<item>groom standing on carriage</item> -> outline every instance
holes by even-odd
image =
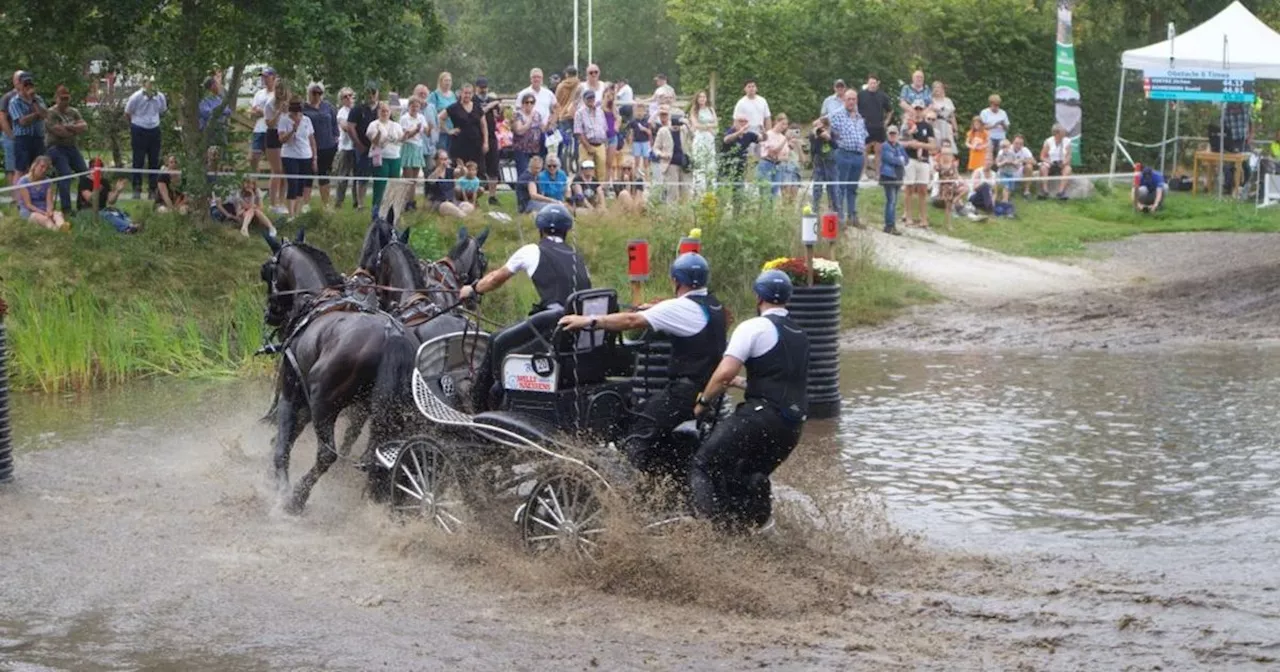
[[[727,331],[724,307],[708,289],[709,263],[697,253],[684,253],[673,262],[670,273],[676,296],[635,312],[626,312],[597,316],[567,315],[560,320],[560,326],[568,331],[587,328],[618,332],[647,328],[668,336],[672,343],[672,358],[666,387],[649,398],[637,416],[630,433],[624,441],[623,448],[631,464],[646,474],[671,478],[677,483],[683,482],[692,455],[681,449],[681,444],[672,440],[672,433],[679,425],[694,418],[693,409],[699,393],[707,384],[724,351]]]

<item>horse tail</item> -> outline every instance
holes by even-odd
[[[377,442],[395,434],[404,425],[404,419],[413,407],[412,388],[412,375],[416,353],[413,341],[403,330],[389,325],[386,345],[382,354],[370,399],[371,405],[371,439]]]

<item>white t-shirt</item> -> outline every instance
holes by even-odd
[[[619,89],[616,94],[616,102],[619,104],[631,104],[634,99],[634,95],[632,87],[628,84]]]
[[[421,114],[416,117],[411,117],[407,112],[399,118],[399,124],[406,135],[416,129],[425,127],[426,123],[425,117]],[[405,142],[416,146],[421,149],[424,145],[424,133],[421,132],[413,137],[406,140]]]
[[[640,313],[654,330],[679,337],[686,337],[696,335],[706,327],[708,321],[706,313],[702,306],[687,297],[707,294],[707,289],[695,289],[678,298],[664,300]]]
[[[522,271],[531,276],[535,273],[540,261],[540,250],[537,244],[526,244],[513,253],[504,266],[511,274],[517,274]],[[564,243],[563,238],[552,236],[546,237],[555,242]]]
[[[666,95],[675,96],[674,88],[668,84],[665,84],[656,88],[653,95],[654,99],[660,98]]]
[[[350,135],[343,129],[347,122],[351,108],[347,105],[338,109],[337,116],[339,135],[339,142],[338,147],[339,151],[350,151],[354,150],[354,145]]]
[[[264,112],[264,116],[257,119],[253,129],[253,133],[264,133],[267,131],[266,120],[268,103],[274,101],[274,92],[270,92],[265,89],[260,89],[254,95],[251,102],[251,107],[260,109]]]
[[[1012,144],[1008,144],[1006,150],[1003,146],[997,157],[998,170],[1005,172],[1018,172],[1024,166],[1026,161],[1034,160],[1034,157],[1028,148],[1024,146],[1020,149],[1014,149]],[[1013,164],[1000,165],[1001,161],[1009,161],[1012,160]]]
[[[527,93],[535,96],[535,109],[541,116],[544,122],[551,118],[551,111],[555,104],[556,100],[554,92],[544,86],[537,91],[533,91],[532,87],[527,87],[518,93],[516,99],[518,101],[523,99]]]
[[[769,106],[764,97],[758,95],[753,99],[744,96],[736,103],[733,114],[733,118],[744,117],[748,120],[748,129],[762,136],[765,119],[771,117]]]
[[[770,315],[788,315],[788,310],[781,308],[774,308],[764,311],[761,316],[749,319],[740,324],[734,329],[725,352],[725,356],[731,356],[744,363],[753,358],[761,356],[770,351],[778,342],[779,338],[777,329],[773,323],[764,317]]]
[[[984,183],[993,188],[995,187],[995,175],[993,171],[981,167],[974,170],[971,176],[969,187],[971,193]]]
[[[313,159],[311,148],[310,139],[314,134],[314,128],[310,119],[305,116],[301,116],[297,132],[286,142],[282,144],[281,157],[295,159]],[[278,133],[282,136],[293,130],[294,122],[288,115],[280,117],[277,127]]]
[[[373,143],[372,137],[381,130],[382,137],[380,138],[382,157],[386,159],[400,159],[401,146],[404,133],[399,124],[394,121],[381,122],[380,120],[373,120],[365,131]]]
[[[1009,117],[1003,108],[993,112],[990,107],[982,109],[979,117],[989,134],[990,139],[995,140],[1003,140],[1006,136],[1007,128],[1009,125]],[[1002,121],[1005,126],[1003,127],[998,126]]]
[[[1057,144],[1054,137],[1051,136],[1045,140],[1042,151],[1048,154],[1048,159],[1050,163],[1061,163],[1066,164],[1070,162],[1071,154],[1071,139],[1064,135],[1061,145]]]
[[[603,94],[607,84],[602,80],[598,80],[596,86],[592,87],[588,81],[584,80],[580,83],[578,95],[580,100],[583,93],[588,90],[593,90],[596,95],[596,99],[598,103],[603,101]]]

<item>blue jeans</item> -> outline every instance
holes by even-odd
[[[561,164],[563,170],[567,171],[576,170],[577,146],[577,139],[573,132],[574,125],[572,120],[558,122],[557,127],[561,134],[563,141],[559,146],[557,151]]]
[[[132,156],[132,166],[134,170],[142,169],[145,163],[146,169],[157,170],[161,168],[161,131],[159,127],[151,129],[145,129],[135,125],[131,125],[130,129]],[[152,173],[147,176],[150,193],[155,194],[158,174]],[[142,175],[135,173],[132,178],[133,187],[136,192],[141,189]]]
[[[16,160],[14,139],[0,132],[0,149],[4,154],[4,170],[7,172],[12,172],[16,170]]]
[[[517,150],[512,152],[515,164],[517,178],[527,170],[530,160],[532,154]]]
[[[884,231],[890,231],[895,227],[896,217],[896,207],[899,196],[901,192],[901,183],[889,182],[886,178],[882,176],[881,183],[884,190],[885,199],[884,214]]]
[[[783,172],[780,168],[779,164],[766,159],[761,159],[757,165],[757,180],[768,182],[772,185],[771,194],[776,197],[780,194],[781,188],[778,182],[782,179]]]
[[[85,160],[76,146],[61,146],[55,145],[49,147],[47,154],[52,161],[58,176],[62,177],[78,172],[84,172],[88,169]],[[71,191],[72,185],[77,180],[67,179],[61,179],[56,183],[62,211],[68,215],[72,209]]]
[[[833,156],[814,156],[813,161],[813,179],[815,183],[812,190],[812,208],[815,213],[822,212],[820,207],[823,188],[822,182],[835,182],[837,178],[837,171]],[[829,184],[825,186],[830,206],[834,210],[838,208],[839,192],[835,184]]]
[[[836,200],[836,210],[844,220],[848,221],[857,218],[856,206],[858,187],[857,181],[861,178],[864,165],[865,155],[860,152],[854,152],[837,148],[835,154],[837,181],[841,183]]]

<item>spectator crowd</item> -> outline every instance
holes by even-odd
[[[825,204],[849,226],[863,228],[857,205],[860,185],[877,184],[885,191],[883,230],[897,234],[899,225],[929,227],[930,210],[940,206],[949,225],[953,214],[978,219],[990,214],[1012,217],[1015,192],[1032,198],[1032,176],[1041,177],[1037,197],[1065,199],[1071,170],[1072,141],[1056,126],[1035,155],[1013,127],[999,95],[991,94],[987,106],[963,122],[942,81],[929,84],[920,70],[892,97],[873,73],[857,88],[839,79],[806,126],[774,112],[754,79],[746,80],[729,120],[719,119],[707,91],[697,91],[683,109],[665,75],[655,75],[652,95],[640,98],[626,80],[606,81],[594,62],[582,74],[573,66],[548,78],[540,68],[530,69],[528,85],[509,100],[499,100],[484,76],[456,87],[450,72],[440,73],[433,86],[418,84],[407,99],[383,94],[378,82],[338,90],[332,100],[320,82],[296,91],[270,67],[264,68],[246,114],[254,125],[248,146],[248,170],[271,175],[264,182],[248,179],[227,193],[217,193],[207,206],[213,219],[273,230],[273,220],[307,211],[316,190],[324,208],[342,208],[349,196],[355,209],[382,207],[391,177],[422,182],[422,203],[413,195],[404,206],[461,218],[499,204],[499,183],[511,186],[519,213],[532,213],[554,202],[582,211],[614,208],[639,213],[657,203],[675,204],[718,186],[731,187],[736,195],[755,188],[768,197],[805,202],[817,212]],[[76,206],[110,211],[125,186],[56,182],[56,203],[46,177],[85,172],[88,168],[77,142],[88,127],[63,86],[55,87],[52,107],[39,95],[33,74],[19,70],[0,102],[0,143],[10,184],[32,185],[13,192],[22,217],[43,227],[64,230],[73,207],[71,188],[77,186]],[[164,155],[161,128],[170,112],[166,95],[146,79],[124,102],[134,170],[128,182],[139,199],[144,186],[158,208],[186,212],[188,207],[176,158]],[[205,96],[198,105],[199,125],[214,140],[206,163],[210,172],[226,169],[219,149],[228,142],[231,110],[225,108],[222,78],[215,74],[204,81]]]

